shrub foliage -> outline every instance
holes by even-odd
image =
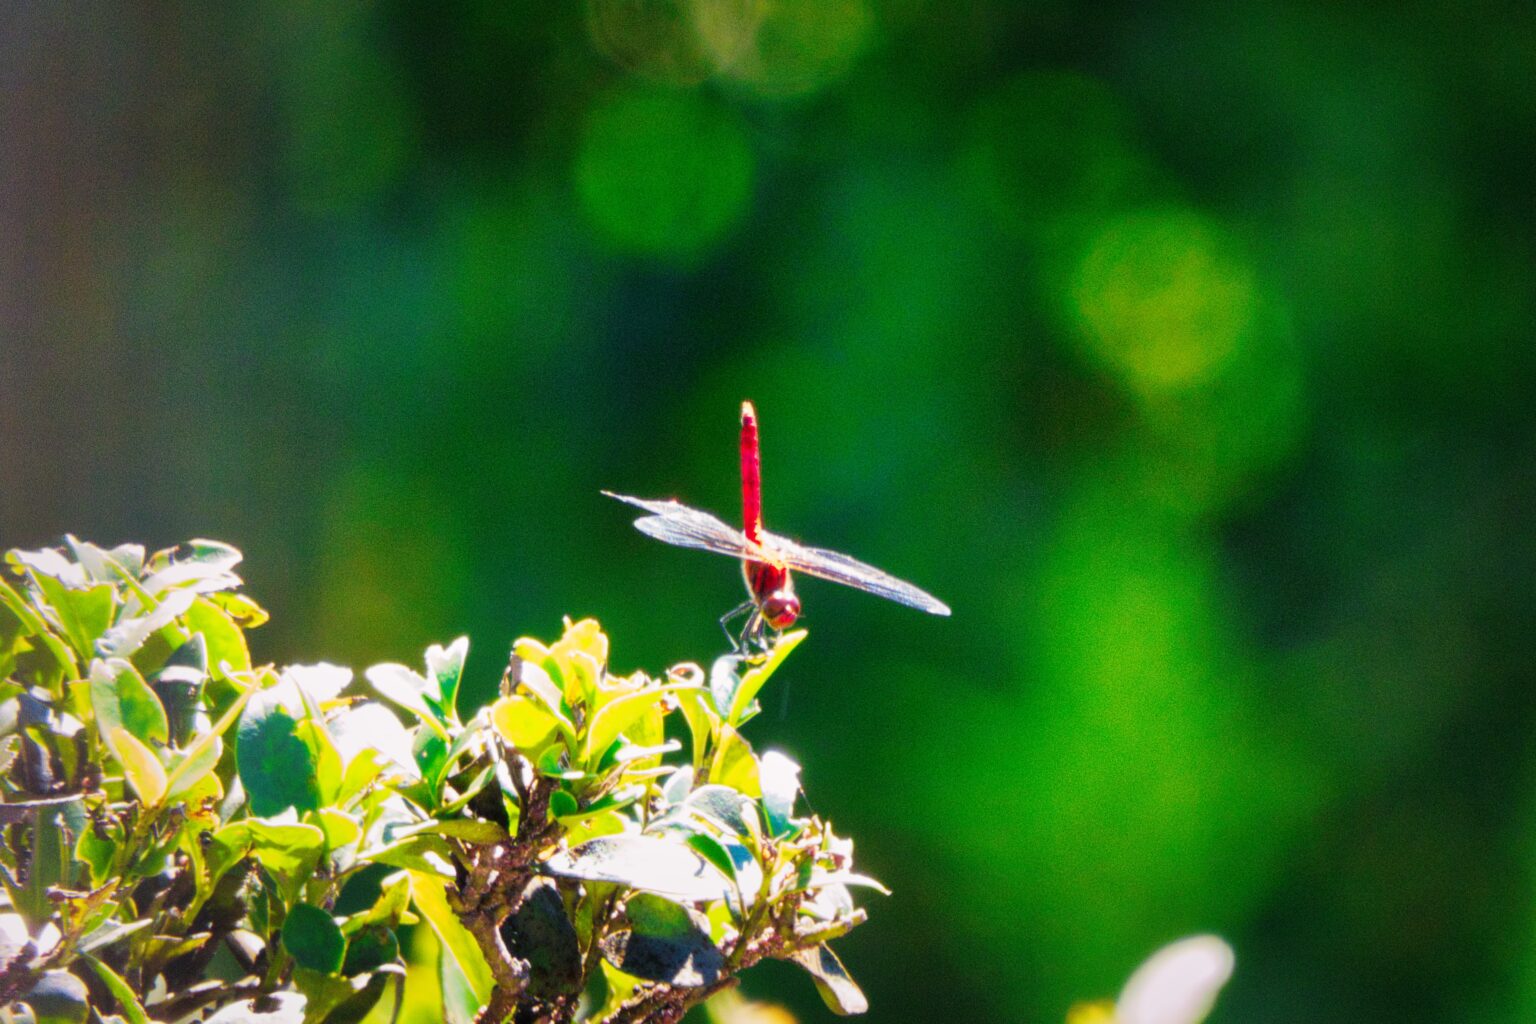
[[[62,549],[8,552],[0,584],[0,814],[0,1005],[23,1003],[38,1021],[171,1022],[209,1013],[208,1021],[353,1022],[402,996],[402,930],[428,927],[440,944],[444,1011],[451,1021],[672,1021],[767,956],[803,965],[835,1012],[862,1012],[865,999],[826,944],[864,920],[848,889],[879,884],[852,871],[852,847],[817,816],[796,814],[799,767],[778,753],[757,754],[740,729],[758,711],[757,694],[805,633],[786,634],[765,657],[678,665],[657,677],[611,670],[608,639],[593,619],[570,623],[556,642],[516,641],[496,701],[464,720],[457,705],[468,639],[427,649],[422,666],[375,664],[362,677],[333,665],[255,665],[245,635],[268,618],[233,574],[241,554],[226,544],[199,540],[150,555],[134,544],[106,549],[71,538]]]

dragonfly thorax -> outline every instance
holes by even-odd
[[[801,605],[794,591],[791,575],[786,568],[766,562],[746,561],[743,565],[743,572],[747,587],[764,621],[772,628],[781,630],[793,625],[800,615]]]

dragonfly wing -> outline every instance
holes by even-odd
[[[869,592],[905,605],[937,615],[949,616],[950,608],[932,595],[879,569],[837,552],[804,546],[790,539],[771,534],[764,534],[764,544],[786,568]]]
[[[742,533],[709,514],[670,500],[642,499],[604,491],[606,495],[643,509],[651,514],[637,519],[634,525],[641,532],[669,544],[713,552],[737,558],[750,557],[753,553],[762,554]]]

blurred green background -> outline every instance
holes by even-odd
[[[749,734],[802,760],[814,806],[858,839],[860,863],[896,890],[842,947],[881,1021],[1057,1021],[1075,998],[1107,996],[1153,947],[1193,930],[1218,930],[1238,949],[1238,971],[1213,1021],[1530,1021],[1536,1014],[1536,651],[1533,647],[1536,207],[1536,9],[1528,4],[939,3],[934,0],[501,0],[450,4],[9,5],[0,18],[0,545],[45,545],[67,530],[107,543],[221,537],[246,550],[249,589],[275,612],[257,653],[275,661],[415,661],[426,643],[471,634],[471,696],[490,695],[512,637],[556,635],[562,614],[599,616],[624,669],[713,657],[741,582],[729,562],[647,541],[601,486],[736,513],[735,415],[747,396],[762,414],[769,527],[867,559],[934,591],[956,609],[942,621],[829,585],[802,583],[811,640],[788,664],[789,716],[763,715]],[[747,989],[825,1019],[804,978],[769,967]]]

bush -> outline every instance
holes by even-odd
[[[238,550],[202,540],[148,556],[134,544],[108,550],[70,538],[64,549],[8,552],[9,580],[0,576],[0,869],[8,905],[0,916],[0,1004],[25,1003],[38,1021],[173,1021],[211,1010],[210,1021],[355,1022],[404,985],[401,929],[428,927],[442,946],[447,1016],[485,1020],[674,1021],[765,956],[802,964],[835,1012],[862,1012],[865,998],[826,945],[865,919],[848,887],[879,884],[852,872],[851,846],[818,817],[795,814],[799,768],[782,754],[756,754],[740,729],[758,711],[757,693],[806,634],[786,634],[765,657],[673,666],[660,677],[611,671],[608,640],[594,620],[569,623],[558,642],[516,641],[495,703],[462,721],[456,706],[468,639],[428,649],[422,670],[389,663],[367,669],[366,682],[406,718],[366,694],[349,669],[328,665],[253,665],[245,634],[268,614],[239,590]]]

